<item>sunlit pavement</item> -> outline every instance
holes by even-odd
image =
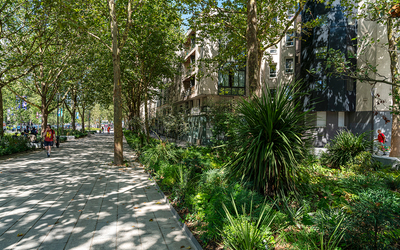
[[[45,151],[26,155],[12,159],[0,161],[0,249],[109,249],[195,249],[172,216],[168,206],[162,199],[154,184],[137,162],[130,162],[129,168],[111,166],[113,155],[113,135],[99,134],[86,138],[61,144],[60,148],[53,148],[51,157],[47,159]],[[125,157],[131,161],[133,154],[125,143]]]

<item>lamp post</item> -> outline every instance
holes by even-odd
[[[90,110],[89,108],[89,114],[88,112],[89,119],[88,124],[88,128],[89,132],[88,130],[88,136],[91,136],[90,127]]]
[[[59,95],[57,92],[57,115],[56,113],[57,119],[57,128],[56,143],[56,147],[59,148],[59,140],[60,136],[59,133]]]

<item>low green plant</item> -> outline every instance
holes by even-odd
[[[343,210],[333,209],[318,210],[315,216],[316,225],[318,229],[319,235],[317,239],[309,237],[310,242],[316,249],[323,250],[336,250],[341,249],[338,247],[341,242],[343,238],[345,233],[346,227],[343,226],[346,216]]]
[[[141,155],[141,162],[149,167],[151,167],[160,161],[169,162],[177,162],[177,155],[176,150],[173,146],[172,144],[166,142],[160,141],[157,143],[152,147],[147,148]]]
[[[332,167],[336,167],[345,166],[354,162],[355,157],[364,151],[368,150],[372,145],[371,141],[367,140],[369,136],[370,132],[366,132],[359,135],[358,134],[354,134],[350,131],[346,130],[340,130],[337,134],[326,146],[328,153],[321,155],[321,162]]]
[[[354,159],[346,165],[346,168],[358,173],[365,173],[379,169],[381,166],[381,164],[375,160],[372,156],[371,152],[366,151],[362,151],[354,157]]]
[[[249,209],[251,210],[247,212],[245,204],[242,207],[242,213],[240,214],[233,198],[232,199],[232,205],[234,209],[234,214],[232,214],[224,204],[222,205],[226,216],[227,224],[221,232],[225,247],[236,250],[245,250],[268,249],[272,248],[275,242],[270,227],[275,217],[273,208],[263,203],[260,215],[256,218],[253,217],[253,202],[251,201]]]
[[[29,139],[26,137],[22,136],[14,137],[16,136],[6,135],[2,137],[0,137],[0,155],[8,155],[20,152],[22,152],[32,149],[29,145]]]
[[[400,235],[400,199],[397,193],[384,189],[368,189],[358,194],[349,207],[351,215],[349,223],[348,230],[346,234],[348,243],[352,245],[357,249],[360,245],[362,249],[395,249],[392,244],[398,240]]]

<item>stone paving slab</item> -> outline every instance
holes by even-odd
[[[41,249],[52,250],[67,249],[80,250],[99,249],[144,250],[149,249],[164,250],[196,249],[175,220],[166,203],[161,198],[154,184],[139,165],[131,162],[129,167],[117,167],[111,165],[113,157],[113,135],[101,134],[70,142],[62,143],[59,149],[53,147],[51,158],[46,157],[45,151],[25,155],[15,158],[0,161],[0,249],[10,250]],[[125,143],[125,157],[130,160],[135,158],[132,152]]]

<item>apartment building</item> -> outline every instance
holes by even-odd
[[[345,54],[349,60],[361,67],[365,60],[378,66],[379,73],[390,77],[389,56],[383,45],[387,42],[385,27],[374,22],[365,20],[357,21],[345,15],[345,9],[339,4],[335,4],[330,8],[316,1],[309,1],[304,9],[308,9],[294,22],[307,21],[317,18],[323,20],[319,26],[301,33],[287,33],[280,43],[268,49],[263,58],[261,68],[260,87],[274,89],[279,83],[287,83],[295,79],[301,79],[311,92],[304,102],[305,109],[313,108],[315,117],[315,146],[323,146],[342,129],[349,129],[355,133],[381,129],[390,143],[391,133],[391,116],[389,108],[391,101],[390,93],[391,89],[390,85],[380,84],[372,85],[347,78],[330,75],[318,70],[326,66],[326,52],[330,49],[339,50]],[[174,108],[188,115],[190,131],[183,139],[191,143],[206,144],[210,142],[211,134],[210,124],[207,120],[206,112],[209,104],[217,101],[237,99],[246,96],[246,69],[224,74],[215,69],[207,69],[201,66],[198,60],[218,54],[218,43],[211,41],[200,47],[196,40],[196,31],[190,29],[186,34],[185,50],[180,52],[184,58],[184,62],[181,68],[181,74],[172,79],[174,83],[169,89],[163,91],[162,97],[157,101],[157,112],[162,115],[171,112]],[[370,34],[381,42],[372,45],[368,48],[363,59],[360,55],[358,60],[349,56],[357,53],[358,43],[357,36],[362,38],[363,34]],[[384,104],[378,105],[377,94],[380,101],[384,100]],[[156,127],[159,132],[163,132],[161,125]],[[199,73],[210,76],[198,78]],[[316,69],[316,73],[309,72]]]
[[[302,14],[302,20],[307,21],[317,18],[323,21],[320,26],[303,32],[301,43],[301,59],[299,77],[312,92],[311,96],[304,102],[307,107],[312,100],[316,118],[315,146],[323,146],[342,129],[348,129],[355,133],[361,133],[367,131],[375,131],[373,137],[377,137],[376,129],[381,129],[390,144],[391,132],[391,116],[389,108],[392,103],[390,95],[391,85],[368,82],[362,82],[346,77],[339,77],[325,73],[324,69],[327,61],[326,52],[330,49],[339,50],[345,55],[346,59],[359,67],[363,67],[367,62],[377,66],[378,72],[383,76],[390,78],[390,61],[388,52],[385,45],[387,41],[386,27],[373,21],[363,20],[355,20],[350,16],[346,16],[346,9],[337,1],[329,8],[316,1],[309,1],[306,6],[307,12]],[[364,37],[368,34],[379,43],[370,43],[363,53],[357,56],[357,51],[364,41],[358,38]],[[371,75],[373,79],[378,79],[378,75]],[[313,69],[317,69],[315,73],[308,73]]]

